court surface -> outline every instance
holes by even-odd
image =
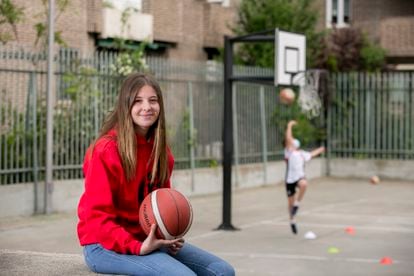
[[[311,181],[306,195],[297,215],[298,235],[293,235],[288,224],[287,203],[283,184],[236,191],[233,195],[232,225],[240,229],[235,231],[214,230],[222,223],[222,200],[221,195],[196,196],[191,198],[194,211],[194,220],[192,228],[186,237],[187,241],[223,257],[235,267],[237,275],[414,275],[414,182],[383,180],[377,185],[372,185],[365,179],[321,178]],[[48,217],[38,216],[27,219],[16,218],[0,221],[0,249],[8,249],[0,255],[7,256],[7,266],[0,261],[0,268],[6,268],[18,275],[18,266],[23,265],[17,255],[26,255],[26,265],[35,266],[29,269],[38,271],[45,268],[36,267],[36,263],[42,263],[42,259],[49,260],[56,258],[81,261],[81,249],[76,240],[76,217],[74,213],[49,215]],[[316,239],[310,240],[303,238],[307,230],[316,233]],[[392,264],[380,264],[383,257],[388,257]]]

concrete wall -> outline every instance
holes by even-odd
[[[373,175],[377,175],[381,178],[399,179],[408,180],[414,180],[414,161],[394,160],[367,160],[345,159],[332,159],[329,168],[331,176],[344,177],[355,177],[368,178]],[[174,187],[189,196],[217,193],[222,192],[222,167],[212,168],[196,169],[193,173],[189,170],[175,170],[172,177],[172,183]],[[276,162],[269,162],[265,168],[262,164],[253,164],[234,166],[232,178],[234,189],[241,189],[269,185],[278,185],[283,183],[285,172],[285,164],[283,160]],[[0,186],[0,217],[17,216],[25,216],[32,215],[34,211],[34,185],[30,183],[28,184],[21,184]],[[62,212],[73,211],[76,209],[79,198],[83,190],[83,180],[78,180],[56,181],[54,184],[53,196],[51,205],[54,212]],[[308,179],[313,179],[326,175],[326,159],[318,158],[307,164],[306,171]],[[42,202],[42,192],[39,186],[39,201]],[[42,207],[38,209],[42,212]],[[38,185],[42,186],[43,182]]]
[[[222,191],[222,167],[213,168],[197,169],[192,173],[190,170],[175,170],[172,177],[172,183],[174,187],[188,196],[217,193]],[[257,164],[241,165],[237,167],[233,167],[233,185],[234,189],[240,189],[268,185],[274,185],[282,183],[285,172],[285,164],[282,160],[278,162],[269,162],[265,168],[262,164]],[[34,214],[34,186],[31,182],[27,184],[21,184],[0,186],[0,217],[17,216],[28,216]],[[62,212],[73,211],[76,209],[79,198],[83,190],[83,183],[82,179],[74,180],[58,181],[54,182],[54,187],[51,205],[54,212]],[[308,178],[314,178],[324,175],[323,159],[314,159],[307,167]],[[40,213],[43,209],[43,183],[39,183],[38,194],[39,208]]]
[[[339,159],[331,159],[329,168],[331,176],[344,177],[356,177],[367,178],[376,175],[382,178],[405,180],[414,180],[414,160],[377,160]]]

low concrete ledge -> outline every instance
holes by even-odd
[[[34,214],[35,197],[34,191],[37,190],[38,198],[37,200],[38,210],[43,210],[43,193],[42,188],[44,183],[38,183],[38,189],[34,189],[34,183],[4,185],[0,186],[0,218],[19,216],[29,216]],[[268,185],[275,185],[279,183],[283,183],[286,167],[285,161],[273,161],[265,164],[261,163],[246,164],[234,166],[232,171],[233,189],[239,189],[257,187]],[[217,193],[221,192],[223,188],[222,179],[222,167],[214,168],[200,168],[193,171],[189,170],[174,170],[172,177],[172,185],[183,193],[188,196],[201,195]],[[51,203],[53,212],[71,212],[76,210],[78,202],[84,188],[84,184],[82,179],[75,179],[73,180],[67,180],[55,181]],[[316,158],[306,166],[306,171],[308,179],[317,178],[325,175],[325,164],[326,162],[324,158]]]
[[[85,263],[82,255],[78,254],[48,253],[27,251],[13,250],[0,249],[0,275],[37,275],[41,276],[48,275],[91,275],[97,275],[89,270]]]

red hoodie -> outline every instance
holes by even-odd
[[[79,241],[82,246],[99,242],[105,248],[123,254],[139,254],[142,242],[146,237],[139,223],[139,208],[144,197],[152,191],[162,187],[171,187],[170,178],[164,183],[150,183],[152,164],[148,164],[153,146],[153,141],[148,141],[143,137],[137,135],[137,169],[135,178],[131,181],[127,181],[121,163],[116,141],[116,131],[111,131],[107,137],[101,137],[95,145],[92,156],[87,152],[85,156],[83,168],[85,179],[85,188],[78,205],[78,214],[79,220],[77,228]],[[174,158],[168,149],[168,167],[170,176],[174,165]]]

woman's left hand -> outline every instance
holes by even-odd
[[[183,247],[184,243],[184,239],[182,238],[179,239],[175,242],[168,246],[168,250],[170,254],[174,255],[178,253],[179,250]]]

